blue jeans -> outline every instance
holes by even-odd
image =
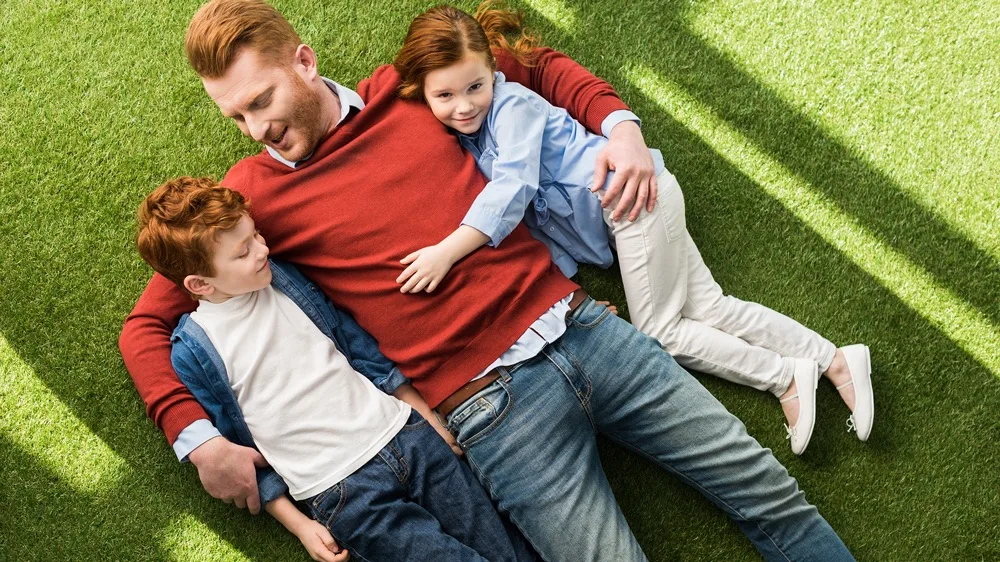
[[[459,459],[421,416],[414,410],[405,426],[374,458],[339,483],[306,501],[314,519],[326,526],[341,546],[348,549],[355,560],[501,561],[530,560],[534,557],[516,530],[508,532],[487,495],[464,462]]]
[[[536,357],[508,368],[500,378],[454,410],[447,420],[481,482],[545,561],[646,560],[616,503],[598,456],[596,437],[598,432],[657,464],[695,488],[730,516],[767,560],[854,560],[847,548],[777,460],[746,433],[745,426],[652,340],[600,305],[587,298],[568,320],[567,332]]]

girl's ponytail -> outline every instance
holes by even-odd
[[[541,43],[537,35],[521,27],[522,14],[496,7],[491,0],[487,0],[480,5],[474,17],[456,8],[444,5],[429,9],[412,21],[404,43],[393,64],[400,77],[398,95],[405,99],[423,99],[423,81],[429,72],[460,62],[467,52],[481,54],[492,69],[496,70],[496,62],[493,51],[505,50],[525,66],[534,66],[534,50]],[[511,44],[506,35],[513,35],[519,32],[520,36]]]
[[[534,65],[535,50],[540,44],[540,37],[531,30],[522,27],[523,14],[497,7],[492,0],[486,0],[477,9],[474,17],[478,21],[484,32],[491,48],[505,50],[523,65],[530,66]],[[512,44],[508,39],[508,34],[514,34],[519,32],[520,36]]]

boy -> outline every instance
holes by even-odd
[[[196,311],[182,317],[172,337],[171,361],[180,379],[204,407],[218,431],[232,442],[257,448],[271,466],[257,468],[258,490],[266,510],[298,537],[314,560],[340,560],[344,557],[335,541],[360,559],[511,560],[523,557],[519,537],[509,537],[487,496],[466,465],[455,457],[430,424],[440,424],[409,384],[393,393],[415,407],[379,391],[402,374],[378,349],[376,342],[348,316],[335,310],[320,290],[289,265],[267,260],[268,245],[255,229],[243,196],[208,179],[184,177],[166,182],[146,198],[139,210],[138,250],[145,261],[200,302]],[[286,494],[306,504],[315,520],[309,519],[295,507]]]

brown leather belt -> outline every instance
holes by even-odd
[[[456,408],[478,392],[499,378],[500,374],[499,367],[491,370],[485,375],[468,383],[461,387],[439,404],[435,409],[439,416],[444,419]],[[569,304],[569,310],[567,317],[573,313],[588,296],[581,287],[574,292]]]

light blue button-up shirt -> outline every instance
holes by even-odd
[[[554,261],[567,277],[575,275],[578,261],[609,268],[613,260],[607,228],[603,220],[600,195],[590,192],[597,156],[609,141],[603,137],[590,133],[565,110],[552,105],[536,93],[516,83],[506,82],[503,74],[497,71],[492,105],[481,129],[472,135],[458,135],[462,145],[474,155],[481,171],[490,181],[475,201],[462,222],[486,234],[492,247],[500,244],[522,220],[534,237],[547,245]],[[608,133],[615,124],[635,116],[628,112],[616,112],[605,120],[602,132]],[[658,175],[664,170],[663,158],[658,150],[651,150]],[[605,187],[614,175],[609,174]],[[613,116],[615,121],[607,126]]]

